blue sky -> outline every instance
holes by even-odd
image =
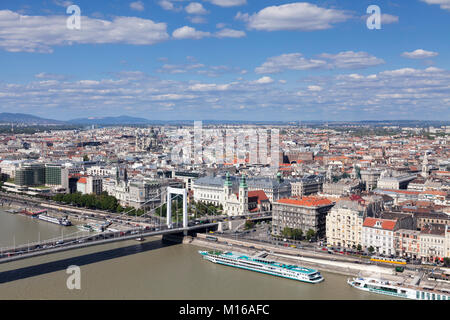
[[[204,120],[208,119],[293,120],[362,120],[407,119],[450,120],[450,47],[447,40],[450,27],[450,0],[368,1],[311,1],[223,0],[74,1],[56,0],[37,1],[3,0],[0,5],[0,112],[22,112],[50,118],[65,120],[78,117],[130,115],[154,119]],[[69,30],[65,24],[70,15],[65,10],[74,3],[81,9],[81,30]],[[377,5],[381,10],[381,29],[369,30],[366,25],[369,5]]]

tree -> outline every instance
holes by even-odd
[[[309,240],[314,237],[316,233],[315,232],[313,229],[309,229],[306,234],[307,239]]]
[[[357,246],[357,250],[360,251],[362,250],[362,248],[361,244],[358,244]]]
[[[89,161],[89,159],[88,155],[84,155],[83,157],[83,161],[85,162]]]
[[[249,220],[246,220],[245,225],[245,229],[248,230],[254,227],[254,222]]]
[[[450,259],[449,257],[445,257],[443,262],[445,267],[450,267]]]
[[[285,227],[282,231],[282,235],[287,238],[290,238],[292,233],[291,228]]]
[[[303,232],[301,229],[292,229],[292,236],[295,240],[300,239],[302,238]]]
[[[372,254],[375,250],[371,245],[368,249],[368,251]]]

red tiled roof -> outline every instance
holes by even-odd
[[[421,193],[420,191],[409,191],[405,190],[391,189],[383,189],[383,191],[388,191],[396,193],[409,194],[413,195],[413,194],[417,195]]]
[[[308,197],[303,197],[303,198],[296,200],[298,199],[290,199],[286,198],[278,200],[277,202],[279,203],[295,205],[302,206],[312,207],[316,207],[332,205],[334,203],[333,202],[326,198]]]
[[[248,198],[252,198],[256,197],[257,199],[258,204],[260,204],[262,200],[263,201],[270,201],[263,190],[256,190],[254,191],[249,191],[248,194]]]
[[[381,222],[382,229],[389,230],[393,230],[395,226],[397,221],[395,220],[379,219],[367,217],[364,221],[363,226],[366,227],[374,227],[377,221]]]
[[[87,181],[86,177],[83,177],[79,179],[78,182],[78,183],[82,183],[86,184],[87,182]]]

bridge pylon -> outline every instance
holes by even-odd
[[[182,195],[183,197],[183,228],[187,228],[188,226],[188,222],[187,201],[187,190],[184,188],[178,188],[168,187],[167,190],[167,224],[170,229],[172,225],[172,221],[171,206],[172,206],[171,199],[172,194]]]

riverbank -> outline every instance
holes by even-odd
[[[307,257],[301,255],[297,255],[285,253],[276,253],[265,250],[268,254],[267,258],[281,263],[290,264],[296,264],[302,266],[336,274],[355,277],[359,276],[368,277],[373,276],[382,277],[393,281],[402,282],[414,277],[414,273],[410,271],[402,273],[401,275],[396,274],[394,268],[383,267],[372,265],[364,265],[355,263]],[[233,245],[222,242],[213,242],[198,237],[194,238],[190,237],[185,237],[182,243],[193,245],[199,247],[213,249],[217,249],[225,251],[238,251],[250,255],[254,255],[264,249],[249,248],[254,244],[243,241],[233,240]]]

